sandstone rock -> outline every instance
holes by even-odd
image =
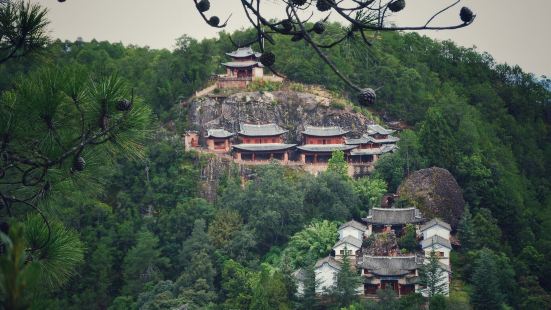
[[[331,107],[330,99],[313,94],[293,91],[276,91],[272,92],[243,92],[224,97],[211,97],[207,96],[195,98],[189,103],[188,108],[189,128],[200,131],[200,136],[204,136],[208,128],[222,128],[232,132],[238,132],[240,122],[257,123],[276,123],[283,128],[289,131],[285,137],[288,143],[300,143],[301,135],[305,125],[322,126],[338,126],[351,131],[350,137],[363,135],[368,124],[373,124],[373,121],[361,114],[354,112],[349,106],[342,109]]]
[[[424,169],[414,172],[402,182],[398,189],[398,194],[401,200],[405,199],[411,202],[418,207],[426,218],[430,219],[438,217],[447,222],[455,229],[458,224],[463,211],[465,203],[462,191],[452,174],[446,169],[435,167]]]

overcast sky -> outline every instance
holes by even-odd
[[[49,10],[51,37],[72,40],[81,37],[87,41],[93,39],[149,46],[153,48],[173,48],[176,37],[186,34],[198,39],[216,36],[217,30],[206,25],[195,10],[192,0],[68,0],[64,3],[60,3],[56,0],[31,0],[46,6]],[[539,75],[551,76],[551,0],[463,0],[461,4],[470,7],[477,15],[475,23],[464,29],[449,31],[425,31],[421,33],[440,40],[450,39],[463,46],[468,47],[476,46],[479,51],[489,52],[497,61],[520,65],[524,70]],[[454,0],[406,0],[406,9],[398,14],[395,20],[396,24],[403,25],[421,24],[434,12],[450,4]],[[238,0],[210,0],[212,8],[209,12],[220,16],[222,20],[231,13],[233,14],[227,27],[229,31],[247,26],[246,21]],[[271,17],[282,17],[280,0],[267,0],[265,9]],[[440,18],[435,24],[457,23],[460,6]]]

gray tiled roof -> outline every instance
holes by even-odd
[[[298,149],[303,151],[312,152],[332,152],[337,150],[341,150],[344,151],[353,149],[356,146],[352,146],[341,144],[309,144],[305,145],[297,146]]]
[[[272,123],[273,124],[263,124],[259,125],[251,124],[240,124],[240,130],[239,134],[247,136],[274,136],[283,134],[287,132],[277,125]]]
[[[441,245],[450,249],[452,249],[452,247],[450,241],[438,235],[435,235],[427,239],[422,240],[421,243],[421,248],[424,249],[431,247],[436,244],[437,244]]]
[[[367,230],[367,226],[357,221],[353,220],[350,221],[345,223],[340,226],[338,230],[344,229],[344,228],[348,227],[352,227],[362,231],[366,231]]]
[[[336,136],[344,135],[348,133],[350,131],[345,131],[340,127],[336,126],[330,127],[305,126],[305,130],[302,132],[304,135],[317,136],[325,137]]]
[[[236,62],[226,62],[221,64],[227,67],[230,67],[243,68],[256,66],[263,67],[263,66],[260,62],[254,61],[240,61]]]
[[[383,139],[377,139],[374,137],[367,135],[364,134],[362,137],[354,139],[348,139],[344,142],[347,144],[355,145],[373,143],[387,144],[391,143],[395,143],[401,140],[397,137],[389,135],[387,138]]]
[[[225,54],[231,57],[238,58],[248,57],[253,55],[256,57],[260,57],[261,54],[259,53],[254,52],[252,48],[250,46],[246,47],[242,47],[232,52]]]
[[[452,230],[450,224],[447,223],[438,218],[434,218],[422,226],[420,227],[420,231],[423,231],[428,229],[434,226],[438,225],[450,231]]]
[[[265,143],[261,144],[239,144],[233,145],[233,148],[236,149],[240,150],[257,152],[268,151],[281,151],[286,150],[292,148],[296,146],[296,144],[271,143]]]
[[[383,276],[394,276],[405,275],[421,266],[422,258],[414,256],[372,256],[364,255],[362,261],[361,268],[367,269],[372,273],[376,275]]]
[[[379,125],[375,124],[371,125],[368,125],[368,134],[370,134],[371,135],[376,133],[384,135],[389,135],[395,132],[395,130],[393,130],[387,129]]]
[[[372,224],[387,225],[397,225],[411,223],[420,223],[423,219],[418,209],[414,208],[373,208],[369,210],[369,215],[363,220],[368,223]]]
[[[338,270],[342,269],[341,268],[340,262],[335,259],[335,258],[331,256],[327,256],[327,257],[321,259],[316,262],[315,267],[318,268],[322,266],[322,265],[326,263],[330,266]]]
[[[337,242],[333,247],[336,247],[340,245],[345,243],[350,244],[358,248],[361,248],[362,244],[362,241],[354,237],[350,236],[346,236],[338,241]]]
[[[398,147],[395,145],[384,145],[379,148],[356,149],[350,152],[352,156],[367,155],[379,155],[394,151]]]
[[[206,138],[207,137],[220,138],[228,138],[234,135],[234,134],[230,132],[223,129],[208,129]]]

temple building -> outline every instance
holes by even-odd
[[[419,227],[424,220],[416,208],[395,209],[391,208],[374,208],[365,220],[366,224],[353,220],[343,224],[338,229],[339,239],[333,247],[331,255],[318,260],[315,265],[316,291],[317,295],[324,295],[336,285],[336,276],[342,267],[343,256],[347,254],[352,263],[353,268],[359,271],[363,282],[356,290],[357,294],[370,298],[377,298],[377,291],[381,289],[391,289],[400,297],[417,292],[427,296],[426,289],[420,279],[420,270],[429,262],[428,258],[434,251],[439,258],[440,282],[444,288],[443,294],[448,296],[451,277],[451,271],[449,257],[452,248],[449,240],[451,229],[450,225],[439,219],[434,219]],[[392,234],[391,230],[403,228],[407,223],[416,225],[417,240],[421,239],[418,250],[398,251],[391,251],[386,254],[377,254],[378,248],[385,245],[369,240],[371,235],[385,242],[389,240],[386,233]],[[305,274],[303,269],[299,269],[293,274],[297,280],[298,294],[303,294]]]
[[[254,52],[251,47],[243,47],[231,52],[225,54],[231,58],[231,61],[223,63],[222,64],[226,69],[226,75],[218,77],[218,88],[246,88],[249,83],[254,79],[260,79],[264,77],[263,66],[258,60],[261,55],[262,54]]]
[[[350,152],[350,162],[374,162],[383,154],[395,151],[397,148],[396,144],[400,139],[391,135],[396,131],[387,129],[379,125],[368,125],[367,133],[356,139],[347,139],[345,144],[357,146]]]
[[[303,138],[303,145],[297,147],[300,154],[300,161],[303,163],[327,163],[331,157],[333,151],[340,150],[344,151],[346,156],[348,156],[350,150],[354,149],[356,145],[345,145],[345,136],[348,132],[339,127],[325,127],[305,126],[305,130],[302,132]]]
[[[398,297],[416,292],[416,284],[418,281],[418,270],[423,264],[423,258],[416,255],[400,256],[375,256],[365,255],[359,265],[364,285],[364,295],[369,296],[375,296],[378,289],[392,289],[396,293]]]
[[[367,217],[363,219],[368,225],[368,234],[386,232],[393,230],[398,236],[407,224],[413,224],[418,225],[424,221],[424,219],[419,210],[413,207],[408,208],[371,208]]]
[[[282,135],[288,132],[275,124],[264,124],[260,125],[248,124],[241,124],[240,127],[239,136],[240,144],[236,144],[232,146],[234,153],[234,158],[239,161],[268,161],[274,159],[280,160],[286,163],[289,159],[289,154],[296,144],[285,144]]]
[[[231,139],[234,135],[234,134],[223,129],[208,129],[206,137],[207,149],[211,151],[217,152],[228,153],[231,149]]]

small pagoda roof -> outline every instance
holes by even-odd
[[[249,46],[245,47],[242,47],[232,52],[228,53],[225,54],[233,58],[243,58],[253,56],[253,55],[258,58],[259,57],[261,56],[261,53],[257,53],[253,51],[253,49]]]
[[[378,134],[385,135],[389,135],[395,132],[395,130],[387,129],[377,124],[371,124],[373,125],[368,125],[368,131],[367,131],[369,135]]]
[[[309,152],[321,152],[319,153],[327,152],[331,152],[339,150],[344,151],[350,150],[355,148],[357,146],[353,146],[341,144],[309,144],[305,145],[297,146],[298,149],[302,151]]]
[[[354,246],[357,248],[361,248],[362,244],[362,241],[352,236],[347,236],[336,242],[336,244],[332,247],[334,248],[342,244],[349,244]]]
[[[418,257],[414,255],[410,256],[374,256],[364,255],[361,264],[361,268],[369,270],[369,272],[379,276],[401,276],[406,275],[410,273],[410,271],[415,270],[421,266],[423,258]]]
[[[418,223],[423,221],[421,214],[418,209],[413,207],[409,208],[373,208],[369,210],[369,215],[363,220],[369,224],[388,225],[401,225],[411,223]]]
[[[227,67],[238,68],[245,68],[258,66],[259,67],[263,67],[263,66],[260,62],[254,61],[236,61],[232,62],[228,62],[224,63],[221,64]]]
[[[282,151],[292,148],[296,146],[296,144],[271,143],[265,143],[261,144],[241,144],[233,145],[233,148],[239,150],[244,151],[259,152]]]
[[[230,132],[223,129],[208,129],[206,137],[209,138],[223,138],[223,139],[232,137],[234,134]]]
[[[398,147],[395,145],[384,145],[378,148],[364,149],[356,149],[352,150],[350,155],[354,156],[369,155],[379,155],[394,151]]]
[[[288,131],[284,130],[276,124],[270,123],[272,124],[263,124],[259,125],[251,124],[240,124],[240,129],[239,134],[245,136],[275,136],[282,135]]]
[[[327,263],[329,266],[337,270],[339,270],[341,269],[341,265],[339,261],[337,261],[334,257],[330,256],[328,256],[326,257],[321,259],[316,262],[315,267],[315,268],[319,268],[323,266],[323,265]]]
[[[431,247],[437,244],[445,247],[452,250],[451,241],[438,235],[435,235],[427,239],[422,240],[421,243],[421,248],[424,249]]]
[[[340,226],[338,230],[340,231],[341,230],[348,227],[352,227],[359,230],[364,232],[367,230],[367,226],[357,221],[353,220],[350,221],[345,223]]]
[[[335,126],[327,127],[305,126],[305,130],[301,134],[312,136],[326,137],[339,136],[347,134],[350,131],[346,131],[341,128],[342,127]]]
[[[438,218],[434,218],[419,228],[421,232],[426,230],[432,227],[437,225],[441,227],[450,231],[452,230],[450,224],[447,223]]]

